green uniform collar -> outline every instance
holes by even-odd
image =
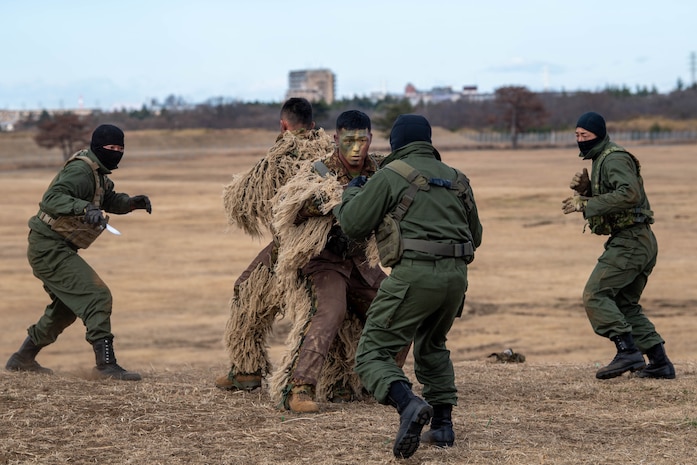
[[[396,150],[386,157],[382,164],[383,166],[388,164],[392,161],[405,158],[415,153],[422,155],[430,153],[439,161],[441,158],[439,153],[432,144],[424,141],[417,141],[408,144]]]

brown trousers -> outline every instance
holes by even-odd
[[[314,312],[308,325],[291,379],[294,385],[305,384],[316,385],[323,365],[329,349],[349,311],[364,323],[368,308],[377,294],[379,283],[372,286],[368,284],[355,266],[348,276],[336,269],[316,269],[307,276],[311,283],[313,307]]]

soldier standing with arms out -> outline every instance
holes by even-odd
[[[355,368],[365,386],[379,403],[392,405],[400,415],[400,425],[393,447],[393,454],[399,458],[411,458],[421,441],[443,447],[453,445],[452,408],[457,402],[454,372],[446,342],[447,335],[455,319],[461,314],[467,285],[467,266],[474,258],[474,250],[481,244],[482,228],[469,182],[463,174],[441,162],[439,153],[431,143],[431,126],[421,115],[401,115],[396,119],[390,134],[391,154],[384,160],[383,168],[367,181],[363,188],[346,188],[341,204],[333,210],[345,233],[357,241],[376,231],[383,266],[392,266],[391,274],[383,282],[370,308],[357,351]],[[423,388],[425,400],[413,394],[410,381],[395,361],[396,354],[413,339],[414,371]],[[398,219],[392,234],[382,234],[387,215]],[[431,428],[421,436],[421,429],[432,419]],[[387,260],[389,250],[398,251]]]
[[[51,300],[40,320],[28,329],[28,336],[18,351],[11,356],[6,365],[7,370],[52,373],[50,369],[42,367],[34,358],[42,348],[56,341],[59,335],[79,317],[86,327],[86,341],[92,344],[96,359],[95,376],[125,380],[141,380],[139,373],[127,371],[118,365],[114,352],[111,328],[112,296],[109,289],[97,274],[78,254],[78,249],[88,247],[105,228],[108,220],[102,214],[102,210],[110,213],[125,214],[137,209],[144,209],[150,214],[152,210],[149,198],[143,194],[132,197],[114,191],[114,184],[107,175],[117,168],[124,154],[124,132],[116,126],[105,124],[96,128],[92,135],[90,149],[76,153],[55,177],[41,199],[39,212],[29,220],[28,259],[35,276],[41,280]]]
[[[573,176],[570,186],[575,194],[563,201],[562,209],[564,213],[582,212],[593,234],[610,235],[604,246],[604,250],[588,280],[583,292],[583,302],[594,332],[613,341],[618,352],[609,365],[599,369],[596,374],[597,379],[615,378],[628,371],[638,371],[638,377],[675,379],[675,369],[664,351],[664,341],[643,311],[639,301],[656,262],[657,254],[657,241],[649,225],[654,222],[640,172],[640,163],[632,154],[609,139],[604,118],[594,111],[579,116],[575,133],[582,160],[592,160],[591,176],[585,168]],[[647,367],[642,353],[647,354],[650,363]]]

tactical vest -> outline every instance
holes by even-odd
[[[55,219],[41,210],[37,217],[50,226],[52,230],[62,236],[71,244],[77,248],[87,249],[104,230],[109,219],[107,215],[103,224],[92,225],[84,222],[84,216],[61,216]],[[99,165],[85,155],[81,155],[85,151],[80,151],[67,160],[64,167],[77,160],[81,160],[87,163],[93,171],[95,184],[95,192],[91,203],[100,208],[104,192],[98,171]]]
[[[402,160],[395,160],[384,167],[403,177],[410,184],[395,208],[385,216],[376,231],[376,238],[381,264],[386,267],[392,267],[400,261],[405,250],[409,250],[428,253],[445,257],[464,257],[467,263],[471,263],[474,258],[474,248],[471,242],[456,244],[449,244],[424,240],[402,238],[400,223],[414,199],[419,190],[427,191],[433,186],[447,188],[464,201],[466,209],[470,211],[473,207],[469,182],[466,176],[458,170],[455,182],[449,180],[437,178],[427,178],[418,171]]]
[[[641,202],[636,206],[619,212],[606,215],[600,215],[587,218],[588,224],[592,233],[600,235],[608,235],[638,223],[653,224],[653,211],[641,208]],[[641,180],[640,171],[640,162],[636,157],[619,146],[611,143],[598,157],[593,164],[591,178],[593,181],[591,185],[591,191],[593,196],[608,193],[602,191],[602,185],[600,177],[602,164],[607,156],[611,153],[616,152],[623,152],[628,154],[635,164],[637,177]],[[642,203],[646,199],[642,198]]]

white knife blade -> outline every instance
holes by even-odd
[[[106,230],[115,235],[121,235],[121,232],[109,224],[107,222],[106,226]]]

